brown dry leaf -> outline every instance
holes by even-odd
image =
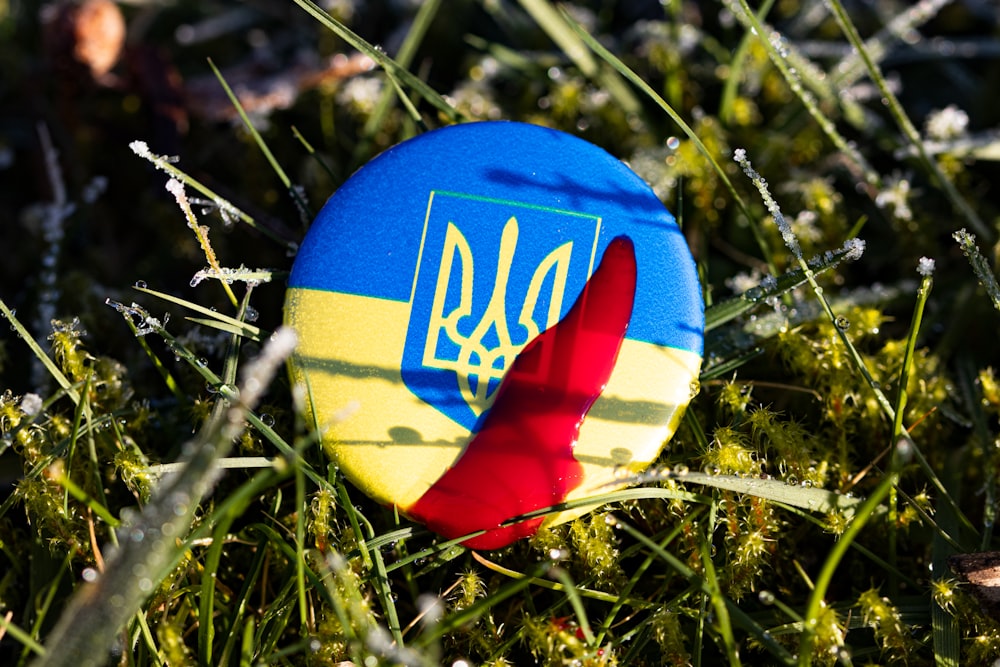
[[[80,2],[58,2],[44,6],[41,11],[41,18],[44,26],[47,48],[57,64],[68,66],[72,63],[89,71],[92,78],[98,80],[107,75],[119,60],[126,36],[126,24],[120,8],[110,0],[84,0]]]
[[[300,63],[278,72],[262,71],[258,63],[243,64],[222,70],[222,75],[237,97],[247,113],[266,115],[273,111],[287,108],[293,105],[299,94],[316,87],[354,76],[372,70],[375,64],[369,57],[359,54],[352,55],[338,54],[321,64],[315,65]],[[210,74],[188,80],[184,86],[190,112],[208,119],[217,121],[230,120],[236,117],[237,113],[215,75]]]

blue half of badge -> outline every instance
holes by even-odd
[[[606,492],[625,470],[639,471],[653,462],[676,428],[700,369],[704,326],[703,303],[694,264],[678,224],[647,185],[624,164],[600,148],[562,132],[514,121],[461,124],[422,134],[384,152],[354,174],[326,203],[303,241],[289,279],[285,319],[299,334],[300,346],[291,364],[292,379],[307,386],[326,448],[348,478],[377,501],[407,510],[455,462],[483,419],[506,370],[523,346],[562,318],[578,298],[612,238],[625,234],[634,242],[637,278],[632,316],[612,376],[584,420],[574,452],[584,469],[584,481],[566,500]]]

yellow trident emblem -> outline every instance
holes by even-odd
[[[520,350],[541,332],[557,322],[561,313],[573,243],[569,240],[551,251],[535,269],[527,289],[516,322],[527,332],[520,343],[515,343],[510,332],[507,315],[508,281],[517,245],[519,231],[516,217],[512,216],[507,221],[502,232],[491,296],[478,322],[468,336],[460,332],[460,321],[473,315],[474,260],[469,242],[454,223],[448,222],[437,277],[422,363],[428,367],[451,370],[456,372],[462,397],[477,414],[484,409],[490,394],[490,382],[501,378]],[[537,321],[534,311],[544,284],[551,273],[553,278],[551,295],[543,322]],[[441,359],[436,354],[439,338],[442,334],[459,348],[455,359]],[[453,278],[459,281],[459,303],[446,313],[446,301]]]

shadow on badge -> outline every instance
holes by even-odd
[[[535,532],[542,521],[559,522],[577,517],[588,509],[559,512],[508,525],[508,520],[529,512],[611,491],[623,475],[649,467],[675,431],[700,369],[704,326],[703,304],[694,263],[677,223],[647,185],[624,164],[600,148],[565,133],[519,122],[484,122],[452,126],[423,134],[385,151],[353,175],[327,202],[308,232],[292,269],[284,318],[299,334],[300,346],[291,362],[292,381],[309,385],[325,449],[352,483],[371,497],[451,539],[477,533],[463,544],[476,549],[496,549]]]

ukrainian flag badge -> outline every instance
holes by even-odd
[[[676,428],[700,368],[704,328],[703,303],[693,261],[676,222],[648,186],[625,165],[601,149],[566,133],[522,123],[486,122],[452,126],[418,136],[383,153],[353,175],[325,204],[302,244],[289,280],[285,319],[297,332],[301,343],[291,363],[292,380],[309,388],[326,449],[349,479],[367,494],[449,538],[479,533],[464,543],[473,548],[497,548],[534,532],[543,518],[510,522],[522,514],[609,491],[624,471],[638,472],[652,463]],[[580,515],[581,510],[551,514],[547,521],[563,521]]]

